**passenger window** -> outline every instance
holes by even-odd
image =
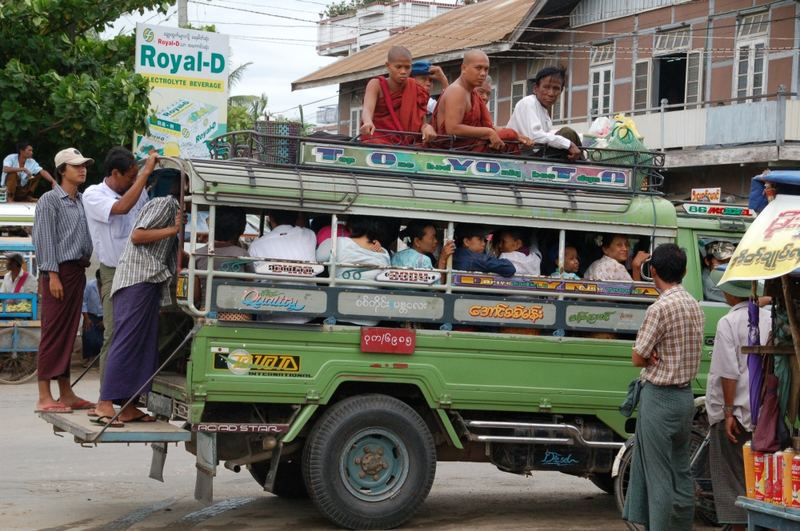
[[[700,256],[701,272],[701,280],[703,295],[703,300],[714,302],[726,302],[725,298],[722,292],[714,283],[710,277],[710,271],[729,262],[733,254],[738,243],[738,239],[729,238],[717,236],[699,236],[697,240],[698,250]]]

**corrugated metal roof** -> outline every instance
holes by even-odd
[[[348,57],[339,60],[293,82],[292,90],[316,87],[371,77],[383,73],[388,49],[392,46],[399,45],[408,48],[415,59],[430,59],[434,61],[446,61],[461,57],[466,48],[480,48],[487,52],[506,51],[531,22],[546,0],[486,0],[481,2],[449,11]]]

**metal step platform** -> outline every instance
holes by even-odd
[[[103,431],[104,426],[98,425],[91,422],[91,418],[82,411],[77,411],[69,414],[59,413],[38,413],[42,419],[52,425],[56,434],[68,433],[74,436],[76,442],[83,444],[102,443],[164,443],[189,441],[192,436],[191,432],[165,421],[158,421],[149,423],[135,422],[127,423],[123,428],[109,428]]]

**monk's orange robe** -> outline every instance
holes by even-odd
[[[493,128],[493,123],[489,109],[474,89],[471,94],[471,109],[463,115],[462,124],[475,127],[486,127]],[[458,137],[452,144],[453,149],[462,149],[467,148],[477,152],[497,152],[490,148],[488,141],[483,139]],[[503,142],[515,142],[507,145],[501,152],[519,153],[518,135],[515,130],[508,128],[499,128],[497,132]],[[431,119],[438,135],[449,135],[445,128],[443,120],[440,126],[437,118],[438,104]],[[442,145],[441,141],[437,141],[437,145]]]
[[[381,87],[381,92],[377,100],[373,116],[373,121],[376,131],[374,135],[361,135],[361,142],[373,144],[408,145],[421,141],[420,135],[399,135],[385,132],[392,131],[419,133],[424,122],[427,111],[427,105],[429,97],[428,91],[417,83],[413,78],[408,78],[400,90],[391,93],[386,77],[381,76],[377,78]]]

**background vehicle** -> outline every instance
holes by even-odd
[[[38,298],[36,294],[0,294],[0,384],[16,384],[28,381],[36,374],[36,362],[41,324],[38,311]],[[35,276],[38,272],[34,249],[28,232],[33,223],[35,204],[25,203],[1,203],[0,208],[0,277],[6,273],[4,256],[8,253],[20,253],[25,259],[24,269]]]

